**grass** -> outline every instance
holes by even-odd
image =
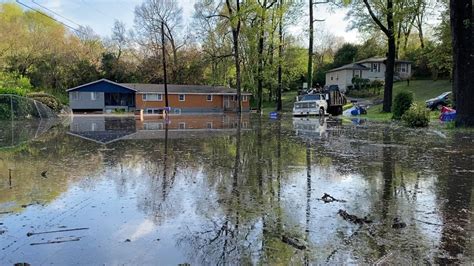
[[[297,95],[297,91],[287,91],[282,93],[282,111],[284,112],[288,112],[292,111],[293,105],[295,101]],[[273,102],[264,101],[262,105],[263,107],[263,113],[268,113],[272,112],[276,110],[276,104],[277,103]]]
[[[408,86],[406,82],[398,82],[394,84],[393,91],[393,99],[400,91],[408,91],[413,93],[415,103],[416,102],[421,102],[423,105],[426,100],[435,97],[439,95],[444,92],[451,90],[451,85],[450,81],[446,80],[440,80],[436,81],[428,80],[415,80],[410,82],[410,86]],[[392,117],[392,113],[382,113],[382,104],[371,106],[368,110],[367,115],[363,116],[367,118],[379,121],[390,121]],[[437,120],[440,114],[439,111],[432,111],[430,115],[431,120]],[[383,91],[381,95],[376,98],[383,98]]]
[[[409,87],[406,82],[398,82],[394,84],[393,93],[393,99],[396,94],[402,91],[409,91],[413,93],[414,97],[414,101],[423,102],[428,99],[435,97],[446,91],[451,91],[451,83],[447,80],[440,80],[436,81],[428,80],[412,80]],[[382,104],[378,105],[375,105],[368,109],[368,114],[360,117],[365,117],[373,120],[382,121],[389,121],[392,117],[392,113],[382,113]],[[297,91],[286,91],[282,95],[283,112],[292,112],[293,104],[297,95]],[[263,113],[269,113],[276,110],[276,104],[273,102],[263,101]],[[434,112],[431,112],[431,119],[437,119],[439,115],[438,110]],[[383,98],[383,90],[380,95],[380,96],[370,98],[374,100]],[[344,110],[351,106],[344,106]]]

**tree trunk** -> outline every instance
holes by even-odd
[[[265,30],[264,28],[265,24],[266,6],[266,1],[264,1],[262,8],[260,22],[259,40],[258,43],[258,58],[257,81],[257,87],[258,101],[257,108],[259,113],[263,112],[262,111],[263,93],[263,69],[264,61],[263,63],[264,38]]]
[[[239,45],[239,38],[241,22],[240,13],[240,4],[239,0],[236,0],[236,8],[235,13],[230,3],[230,0],[226,0],[226,5],[229,12],[232,31],[233,40],[234,60],[236,71],[236,86],[237,94],[238,108],[236,112],[241,113],[242,109],[241,94],[241,68],[240,64]],[[233,16],[237,16],[237,22],[235,26],[232,20]]]
[[[391,12],[387,12],[387,16],[388,40],[388,51],[386,63],[385,82],[384,90],[383,111],[386,112],[391,112],[392,100],[392,93],[394,76],[394,72],[396,53],[396,42],[393,29],[394,31],[393,11]],[[387,10],[393,10],[393,0],[387,0]]]
[[[309,0],[309,41],[308,54],[308,58],[307,77],[308,89],[312,89],[313,71],[313,52],[314,26],[313,22],[314,18],[313,13],[313,0]]]
[[[161,38],[162,44],[161,42],[162,48],[162,55],[163,73],[164,77],[163,78],[164,82],[165,98],[165,106],[168,107],[169,107],[168,95],[167,84],[167,73],[166,60],[165,41],[164,27],[164,23],[162,20],[161,25]]]
[[[450,0],[450,12],[452,35],[454,71],[453,76],[454,80],[453,85],[453,91],[455,92],[456,104],[456,126],[465,126],[474,127],[474,121],[474,70],[474,4],[472,0]]]
[[[280,0],[279,7],[279,17],[280,15],[279,24],[279,45],[278,50],[279,52],[278,57],[279,55],[278,68],[278,79],[277,100],[277,111],[282,111],[282,66],[283,38],[283,11],[283,0]]]

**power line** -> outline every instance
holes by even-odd
[[[76,32],[77,33],[79,33],[86,34],[80,30],[73,27],[64,23],[64,22],[58,20],[50,16],[45,13],[38,10],[32,7],[27,5],[28,4],[23,3],[19,0],[16,0],[17,3],[40,14],[50,19],[55,21],[64,26]]]
[[[50,12],[70,22],[80,27],[83,26],[73,21],[50,9],[38,3],[34,0],[32,0],[33,3]]]

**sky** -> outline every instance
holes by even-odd
[[[89,26],[98,34],[103,37],[110,36],[112,27],[115,20],[119,20],[125,23],[128,29],[133,27],[134,15],[135,6],[141,4],[144,0],[18,0],[27,5],[50,14],[53,12],[54,17],[64,23],[76,28],[80,25]],[[349,42],[357,42],[359,35],[357,30],[347,31],[347,26],[348,22],[344,20],[347,10],[339,10],[335,12],[320,11],[315,14],[319,17],[327,20],[322,23],[316,23],[315,27],[325,27],[336,36],[342,37]],[[186,23],[190,22],[193,14],[195,0],[178,0],[183,10],[183,17]],[[307,24],[306,20],[302,18],[301,25],[290,27],[290,32],[294,35],[304,38],[305,34],[304,29]],[[11,2],[11,0],[0,0],[0,2]],[[45,10],[42,6],[52,11]]]

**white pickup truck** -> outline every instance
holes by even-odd
[[[303,96],[294,103],[293,112],[293,116],[303,116],[316,115],[323,116],[327,114],[328,106],[326,99],[324,94],[318,94],[308,94]]]
[[[341,115],[343,110],[343,106],[347,103],[347,99],[345,98],[344,94],[340,92],[337,85],[330,85],[332,86],[325,87],[323,91],[315,93],[298,96],[293,108],[293,116],[304,116],[317,115],[322,116],[330,114],[334,116]]]

